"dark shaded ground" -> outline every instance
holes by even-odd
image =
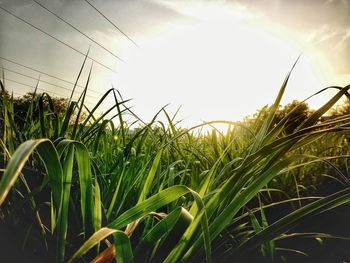
[[[317,240],[309,238],[294,238],[280,243],[281,247],[296,249],[306,253],[310,256],[307,257],[293,253],[284,253],[289,262],[296,262],[300,263],[305,262],[350,262],[350,240],[345,240],[329,238],[323,238],[322,244],[317,241]],[[295,232],[321,232],[346,237],[350,237],[350,205],[347,204],[317,216],[297,227],[296,226]]]
[[[292,252],[278,252],[276,262],[307,263],[319,262],[322,263],[341,263],[350,262],[350,240],[330,239],[324,238],[322,244],[313,238],[297,238],[292,238],[277,242],[277,247],[299,250],[308,254],[308,257]],[[5,222],[0,220],[0,262],[52,262],[52,255],[43,252],[43,247],[39,248],[34,245],[35,242],[31,242],[29,236],[28,245],[32,244],[33,246],[25,251],[21,249],[23,234],[23,230],[15,229],[12,224],[14,222]],[[290,232],[321,232],[341,236],[350,237],[350,204],[346,204],[325,213],[316,216],[295,228]],[[250,254],[241,259],[235,261],[231,260],[225,262],[261,263],[270,261],[260,255]],[[277,219],[286,214],[292,211],[289,205],[275,210],[266,210],[268,219]],[[340,187],[332,185],[326,185],[320,189],[320,194],[325,195],[339,191]],[[286,261],[281,260],[282,254]],[[28,221],[28,226],[32,223]],[[34,220],[28,218],[29,221]]]
[[[292,249],[301,251],[309,255],[305,256],[294,252],[283,251],[278,252],[276,262],[305,263],[311,263],[315,262],[326,263],[350,263],[350,240],[345,239],[323,238],[321,243],[314,238],[305,238],[295,237],[290,239],[281,240],[276,243],[277,247]],[[350,238],[350,203],[348,203],[331,210],[310,218],[290,231],[292,233],[323,233]],[[331,194],[344,188],[345,187],[338,184],[331,183],[323,185],[319,189],[319,196],[325,196]],[[268,211],[267,214],[268,218],[275,218],[272,222],[292,211],[290,207],[286,206],[274,211]],[[245,260],[241,262],[272,262],[259,255],[254,255],[249,260]],[[281,258],[282,255],[284,259]]]
[[[48,259],[40,253],[32,250],[30,251],[26,250],[22,250],[21,247],[20,239],[14,232],[12,228],[7,225],[0,223],[0,262],[13,263],[26,262],[30,263],[41,262],[51,262],[46,260]]]

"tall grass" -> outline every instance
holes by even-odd
[[[274,103],[270,108],[267,117],[257,130],[237,123],[217,121],[228,124],[228,131],[224,134],[214,130],[206,134],[195,134],[195,128],[215,123],[205,123],[187,130],[177,127],[172,116],[163,108],[150,123],[128,123],[124,117],[125,113],[134,114],[116,90],[112,89],[105,94],[93,109],[89,110],[84,104],[90,76],[78,101],[71,101],[64,115],[56,114],[49,95],[34,96],[28,110],[24,128],[20,129],[14,120],[13,98],[7,98],[2,82],[2,137],[1,141],[2,157],[5,168],[0,183],[0,203],[4,220],[18,217],[15,207],[23,206],[29,199],[30,209],[27,215],[36,219],[26,234],[30,236],[39,232],[37,244],[52,262],[90,260],[97,256],[94,262],[109,262],[114,258],[119,262],[186,262],[235,260],[240,263],[242,257],[249,258],[250,252],[259,253],[272,260],[277,258],[278,239],[291,231],[295,225],[350,201],[350,193],[347,176],[342,169],[347,166],[348,153],[341,148],[347,143],[345,133],[349,128],[349,116],[320,122],[320,117],[332,107],[342,96],[347,94],[350,86],[336,88],[338,93],[287,136],[282,130],[289,119],[289,114],[274,126],[273,120],[288,82],[289,73]],[[307,197],[308,189],[316,184],[317,179],[308,179],[314,169],[344,183],[344,189],[324,197]],[[271,223],[266,208],[277,205],[289,202],[295,210]],[[115,104],[100,117],[96,117],[95,113],[107,96],[113,96]],[[35,184],[27,182],[33,174],[27,169],[35,169],[39,175]],[[158,114],[165,114],[168,123],[157,121]],[[39,109],[39,118],[33,115],[33,108]],[[327,148],[321,147],[321,140],[327,140]],[[81,122],[82,111],[88,112],[86,118]],[[107,119],[108,114],[114,117]]]

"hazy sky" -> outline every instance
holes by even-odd
[[[285,76],[298,56],[302,55],[292,75],[285,97],[284,103],[296,99],[303,99],[327,85],[347,85],[350,81],[350,1],[344,0],[291,0],[209,1],[89,0],[96,7],[138,44],[139,48],[119,32],[83,0],[36,0],[125,61],[122,62],[55,17],[31,0],[0,0],[0,6],[85,54],[91,45],[90,56],[113,70],[114,72],[94,63],[87,106],[92,106],[99,96],[113,85],[120,91],[124,98],[135,98],[129,105],[134,105],[134,111],[147,121],[163,106],[170,102],[169,111],[174,112],[182,105],[178,118],[185,118],[184,125],[191,125],[204,120],[224,119],[237,120],[266,104],[271,104]],[[46,73],[74,82],[85,57],[0,9],[0,56]],[[4,67],[6,87],[19,95],[33,89],[39,76],[42,81],[39,85],[39,89],[51,91],[53,95],[68,96],[72,85],[1,59],[0,66]],[[326,94],[309,102],[316,107],[331,94]],[[79,84],[84,85],[91,63],[90,59]],[[63,87],[53,86],[45,82],[52,83]],[[32,77],[21,76],[13,71]]]

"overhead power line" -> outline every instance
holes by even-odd
[[[21,85],[26,86],[32,88],[36,88],[35,86],[31,85],[21,82],[7,78],[4,78],[4,80],[8,81]],[[46,93],[51,94],[61,97],[65,97],[64,95],[48,90],[38,87],[37,89],[41,91],[48,92]],[[91,106],[95,106],[95,104],[91,102],[86,101],[85,103],[90,105]]]
[[[63,22],[78,32],[91,41],[103,49],[116,58],[123,61],[119,56],[115,54],[111,51],[93,39],[80,30],[69,22],[62,18],[39,2],[35,0],[31,0],[34,2],[51,14],[55,16],[55,17]]]
[[[128,39],[137,47],[139,47],[139,45],[131,38],[125,33],[114,23],[107,17],[98,9],[92,4],[87,0],[83,0],[87,3],[96,11],[112,25],[122,34]]]
[[[4,8],[0,6],[0,9],[14,17],[33,28],[42,33],[46,35],[60,43],[66,46],[85,57],[86,55],[86,54],[75,48],[69,44],[61,40],[45,31],[38,27],[34,25],[22,18],[16,15]],[[96,63],[113,72],[116,73],[116,71],[102,63],[89,56],[87,56],[90,59]],[[126,61],[120,60],[124,62]]]
[[[6,71],[14,73],[31,79],[38,81],[38,79],[34,77],[32,77],[28,75],[24,74],[14,70],[9,69],[4,67],[0,67],[1,70],[1,68],[4,69]],[[56,84],[45,81],[40,79],[39,82],[44,83],[49,85],[54,86],[58,88],[66,90],[70,92],[72,92],[72,89],[67,88]],[[86,96],[96,100],[99,99],[94,96],[87,94]],[[83,91],[79,90],[77,91],[81,92]],[[90,89],[89,91],[91,91]]]
[[[22,96],[23,94],[13,91],[11,91],[11,94],[19,96]]]
[[[0,56],[0,59],[7,61],[14,64],[28,69],[36,72],[47,76],[61,81],[70,84],[74,85],[76,84],[75,83],[61,78],[50,74],[39,70],[28,66],[18,62]],[[103,93],[91,90],[93,92],[102,95]],[[85,88],[84,86],[80,85],[76,85],[78,87]]]

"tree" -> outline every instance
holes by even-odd
[[[285,125],[284,130],[286,134],[290,134],[311,115],[314,111],[315,110],[310,109],[309,105],[305,102],[301,102],[297,100],[294,100],[290,103],[286,104],[283,108],[278,110],[276,113],[275,119],[275,123],[277,123],[287,116],[289,113],[288,119]]]
[[[28,111],[31,111],[32,117],[35,121],[39,118],[39,114],[40,110],[46,111],[50,114],[55,114],[61,116],[63,116],[66,111],[68,107],[68,99],[66,98],[55,97],[45,96],[40,93],[35,93],[29,92],[22,96],[13,99],[14,111],[14,121],[18,126],[22,127],[27,117]]]
[[[26,138],[37,138],[41,137],[54,138],[58,135],[66,115],[69,100],[67,98],[57,97],[52,97],[45,93],[28,93],[18,97],[13,97],[1,84],[1,90],[0,105],[2,109],[0,116],[1,121],[0,126],[0,133],[1,137],[5,136],[15,138],[23,136]],[[73,111],[69,116],[68,125],[74,125],[77,117],[77,112]],[[79,124],[87,117],[85,111],[83,110],[79,117]],[[51,127],[53,129],[47,129],[47,127]]]
[[[292,102],[287,104],[283,107],[280,105],[275,114],[271,127],[277,125],[282,119],[287,118],[284,127],[284,131],[286,134],[290,134],[303,122],[313,113],[313,111],[306,102],[301,102],[297,100],[293,100]],[[244,122],[250,127],[252,127],[255,129],[259,129],[268,115],[271,107],[267,105],[262,108],[258,110],[252,117],[245,118]]]
[[[340,116],[347,115],[345,114],[350,114],[350,100],[348,99],[341,104],[336,107],[331,109],[329,112],[329,118],[334,118]]]

